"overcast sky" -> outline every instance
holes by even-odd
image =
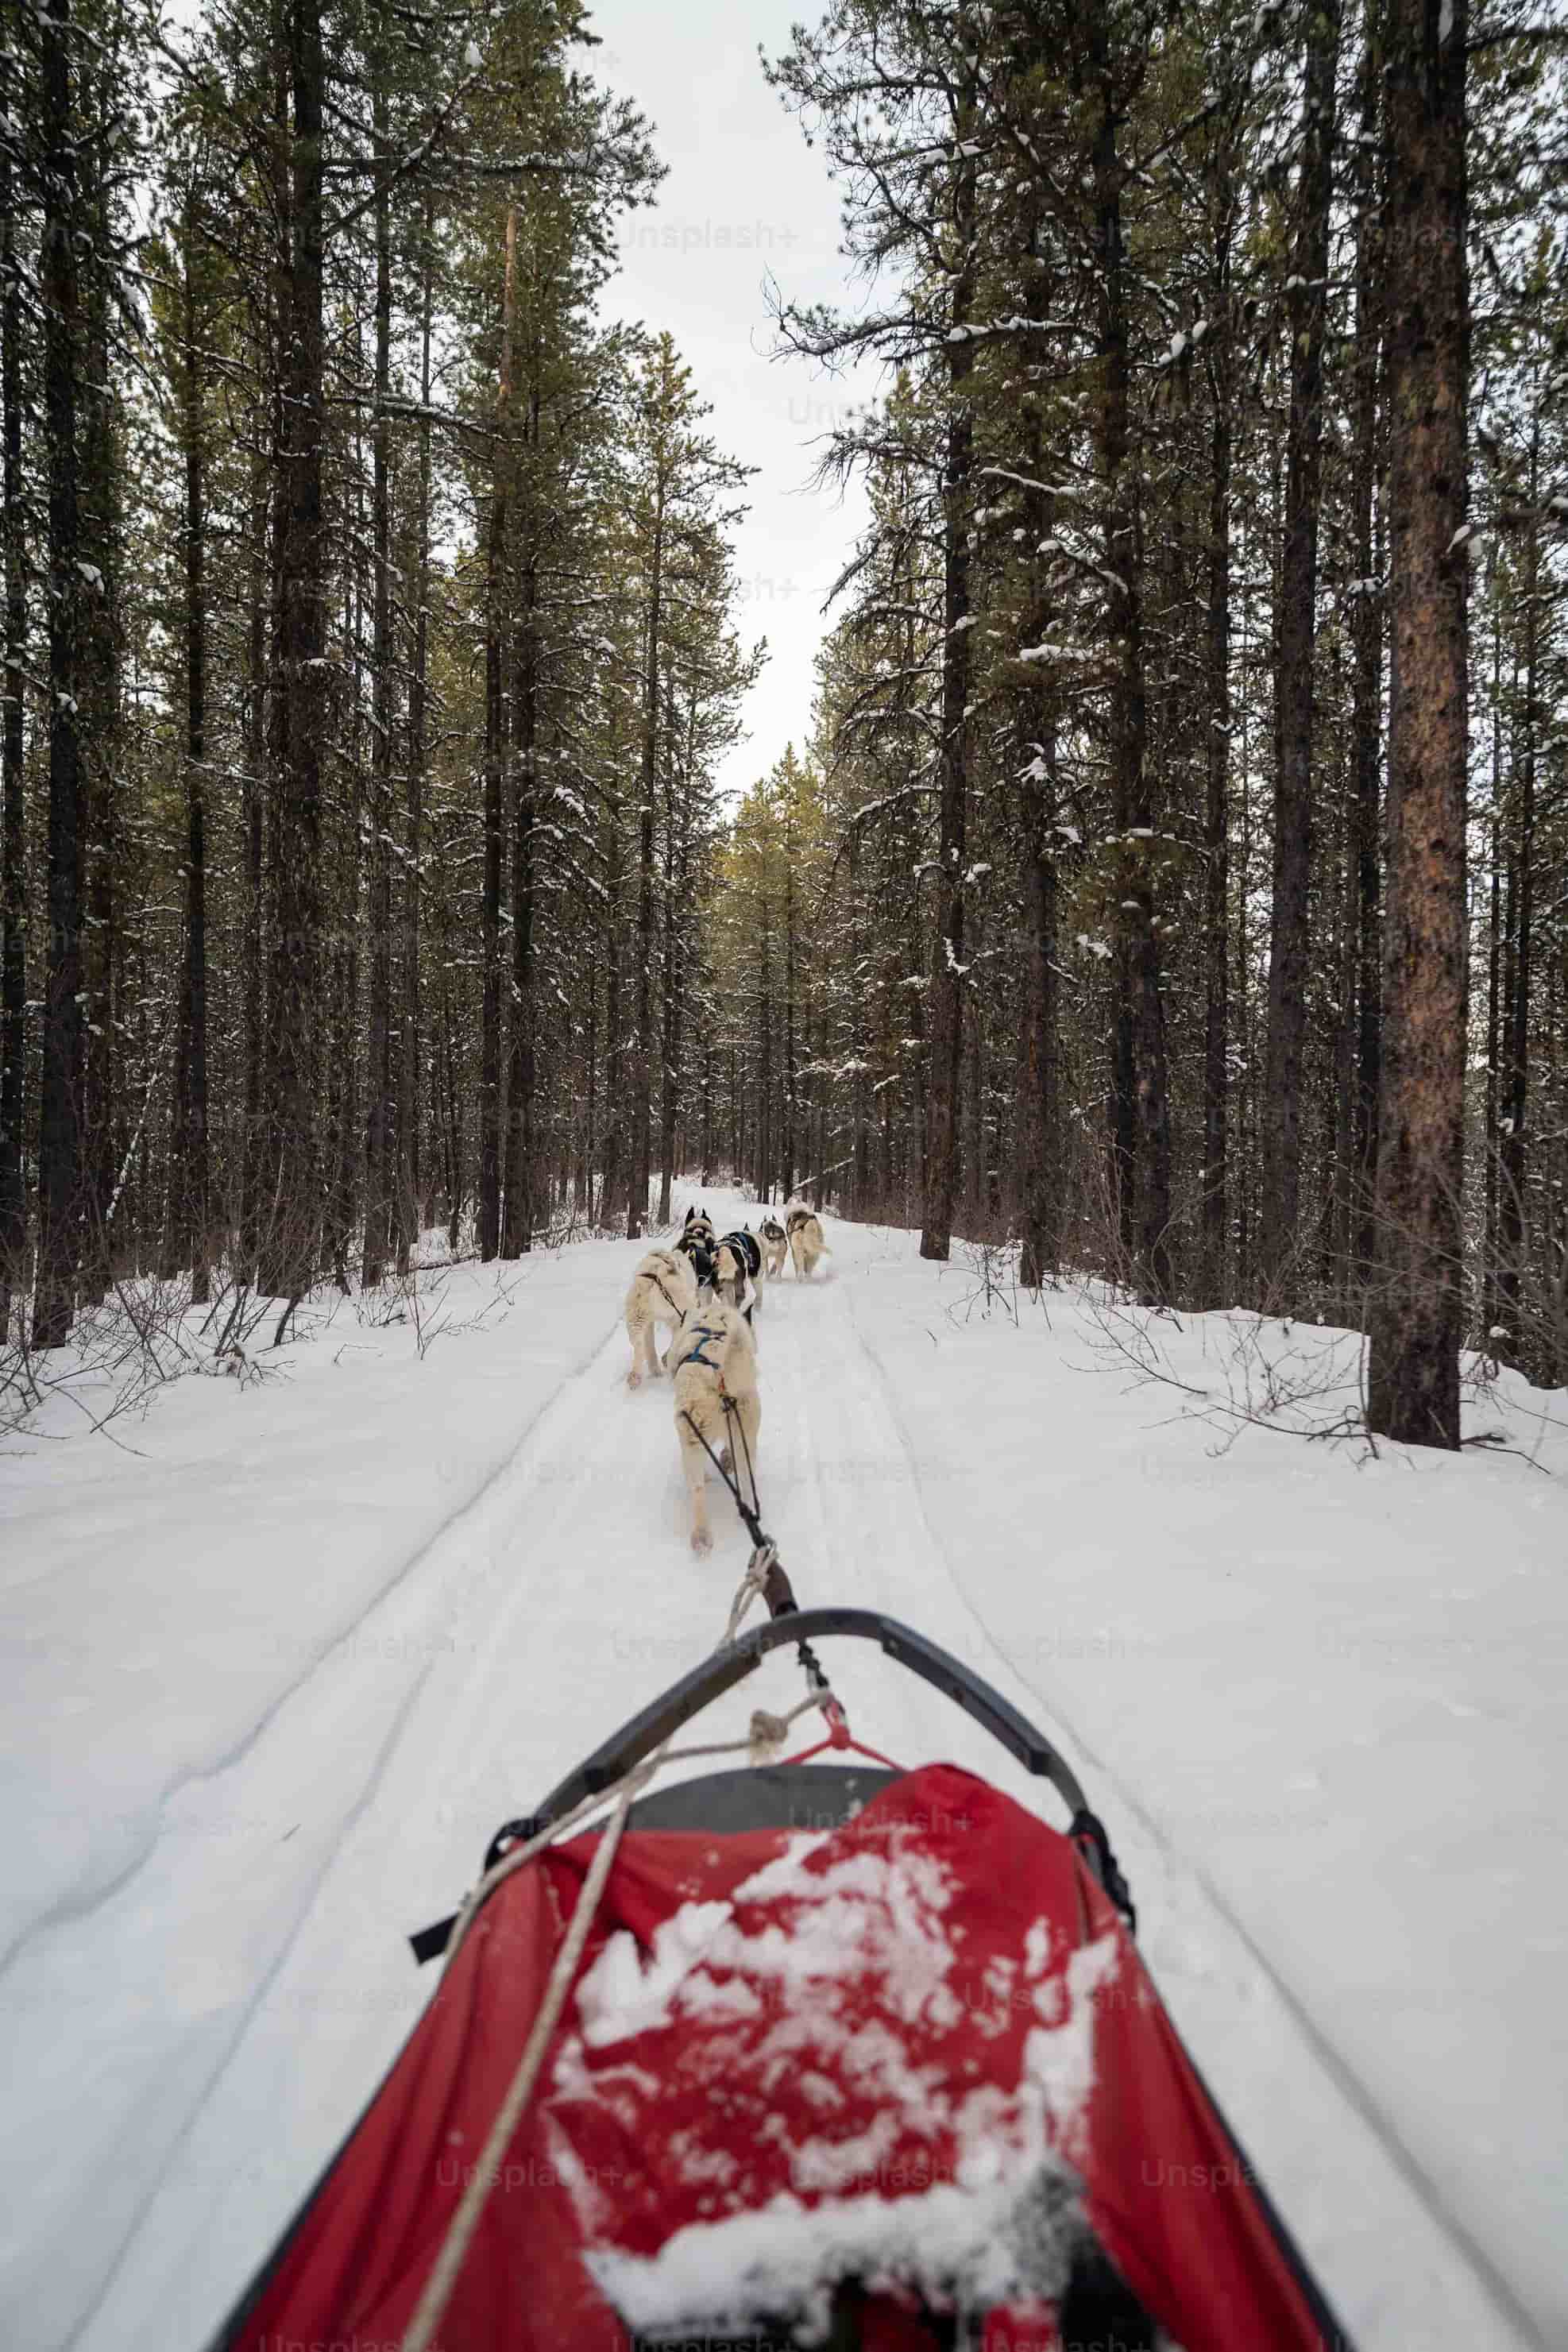
[[[621,226],[622,269],[602,298],[605,311],[671,332],[712,411],[710,428],[721,449],[759,469],[751,485],[752,509],[735,541],[743,638],[767,637],[772,656],[745,708],[749,738],[730,755],[721,774],[725,787],[742,790],[805,734],[810,720],[814,656],[825,628],[820,608],[865,514],[862,491],[810,490],[814,443],[847,404],[875,389],[872,371],[852,386],[796,361],[773,361],[763,278],[770,269],[789,298],[858,303],[838,256],[838,199],[822,159],[764,80],[756,52],[761,40],[773,56],[786,46],[792,15],[816,13],[807,0],[683,0],[668,8],[642,0],[598,0],[591,22],[605,46],[588,55],[595,79],[638,104],[653,124],[658,152],[669,170],[656,208],[633,214]]]

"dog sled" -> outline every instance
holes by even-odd
[[[417,1958],[446,1955],[440,1984],[374,2099],[211,2351],[272,2352],[287,2343],[395,2346],[407,2352],[657,2352],[821,2346],[879,2352],[1056,2352],[1089,2345],[1266,2352],[1349,2346],[1288,2231],[1174,2031],[1138,1952],[1131,1896],[1074,1773],[1050,1742],[965,1664],[886,1615],[848,1608],[800,1611],[765,1538],[748,1574],[771,1612],[673,1684],[492,1843],[462,1913],[413,1939]],[[857,1744],[816,1653],[824,1643],[868,1643],[949,1696],[1061,1800],[1067,1822],[1055,1829],[975,1774],[938,1760],[905,1769]],[[827,1737],[779,1762],[744,1761],[659,1786],[651,1773],[687,1725],[781,1645],[795,1644]]]

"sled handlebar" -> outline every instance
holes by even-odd
[[[889,1657],[940,1690],[975,1719],[1033,1775],[1048,1780],[1075,1816],[1089,1810],[1077,1777],[1047,1739],[989,1684],[939,1645],[882,1612],[851,1607],[791,1611],[747,1632],[704,1660],[645,1707],[546,1796],[531,1818],[505,1824],[492,1845],[489,1860],[497,1859],[502,1843],[534,1835],[587,1798],[614,1784],[696,1715],[756,1669],[765,1655],[780,1647],[836,1636],[875,1642]]]
[[[1077,1777],[1050,1742],[986,1681],[935,1643],[883,1612],[850,1608],[797,1609],[785,1577],[775,1566],[767,1592],[773,1617],[715,1651],[645,1707],[548,1794],[532,1815],[506,1822],[497,1832],[484,1857],[487,1874],[512,1845],[529,1842],[582,1803],[614,1786],[700,1711],[754,1671],[770,1651],[795,1644],[808,1657],[812,1640],[837,1636],[875,1642],[886,1654],[941,1691],[984,1727],[1032,1775],[1047,1780],[1072,1813],[1068,1836],[1131,1929],[1135,1927],[1134,1906],[1102,1824],[1089,1808]],[[410,1937],[416,1958],[422,1963],[445,1949],[454,1920],[448,1917]]]

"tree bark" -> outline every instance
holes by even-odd
[[[522,567],[521,619],[514,660],[512,856],[511,877],[512,947],[510,1056],[509,1069],[507,1169],[502,1255],[512,1258],[531,1250],[534,1226],[536,1182],[534,1115],[536,1038],[534,951],[535,900],[534,847],[537,821],[538,643],[537,638],[537,561],[531,548]]]
[[[1226,1305],[1229,1265],[1230,994],[1229,837],[1232,707],[1230,682],[1231,585],[1231,493],[1234,456],[1235,331],[1232,256],[1237,205],[1234,182],[1240,167],[1241,99],[1233,56],[1226,60],[1222,125],[1216,148],[1208,380],[1211,399],[1205,709],[1205,1010],[1200,1256],[1195,1295],[1200,1307]]]
[[[1337,0],[1315,0],[1309,17],[1302,143],[1290,276],[1291,359],[1284,541],[1281,563],[1278,698],[1279,719],[1271,910],[1268,1049],[1262,1121],[1263,1168],[1258,1266],[1265,1297],[1279,1300],[1299,1224],[1303,1062],[1307,1013],[1315,706],[1313,667],[1321,463],[1323,368],[1340,19]]]
[[[1391,583],[1394,662],[1390,711],[1389,879],[1384,964],[1384,1049],[1379,1125],[1378,1212],[1382,1261],[1370,1318],[1368,1420],[1371,1430],[1405,1442],[1458,1447],[1467,957],[1465,839],[1468,668],[1467,446],[1469,329],[1467,258],[1466,0],[1389,0],[1387,242]]]
[[[275,832],[276,908],[268,1004],[274,1181],[262,1283],[274,1295],[300,1297],[315,1277],[321,1226],[321,1168],[315,1104],[319,1048],[321,768],[327,729],[326,632],[327,546],[323,510],[323,207],[322,130],[325,71],[319,0],[289,0],[289,65],[292,103],[288,307],[281,335],[283,496],[280,669],[285,703]]]
[[[80,1226],[83,1087],[82,955],[82,753],[79,721],[82,578],[79,571],[78,410],[79,355],[78,162],[70,104],[70,0],[58,0],[53,12],[39,19],[46,189],[39,268],[44,320],[44,408],[48,498],[48,805],[47,887],[49,929],[45,1001],[39,1136],[38,1255],[32,1331],[34,1347],[49,1349],[67,1343],[73,1318]]]
[[[1383,361],[1383,297],[1377,173],[1377,132],[1382,97],[1382,47],[1377,17],[1370,9],[1363,66],[1357,192],[1359,208],[1355,268],[1356,337],[1353,438],[1353,502],[1358,586],[1352,626],[1353,830],[1357,882],[1354,924],[1355,940],[1356,1066],[1353,1154],[1356,1226],[1353,1246],[1355,1286],[1363,1293],[1372,1279],[1377,1155],[1377,1110],[1382,1025],[1381,964],[1381,732],[1384,607],[1377,573],[1376,509]]]
[[[1120,1237],[1131,1280],[1144,1304],[1167,1302],[1172,1287],[1169,1255],[1171,1138],[1164,1024],[1152,883],[1152,810],[1148,771],[1141,550],[1131,473],[1127,265],[1121,221],[1124,169],[1118,152],[1119,122],[1105,22],[1096,16],[1089,32],[1100,110],[1092,162],[1092,189],[1100,257],[1098,331],[1102,387],[1099,418],[1107,573],[1107,630],[1116,652],[1110,706],[1113,824],[1124,856],[1116,947],[1117,1010],[1112,1067],[1112,1154]]]
[[[243,1106],[238,1197],[238,1265],[246,1279],[254,1277],[259,1238],[265,1151],[262,1130],[265,1022],[263,923],[264,887],[264,814],[268,782],[267,714],[269,509],[266,457],[258,452],[253,460],[249,519],[248,651],[245,722],[246,763],[241,793],[241,848],[244,893],[240,964],[243,1002]]]
[[[512,205],[507,214],[500,348],[496,418],[498,434],[487,550],[486,644],[486,727],[483,896],[481,916],[482,991],[479,1111],[479,1243],[481,1260],[494,1259],[500,1244],[500,898],[505,830],[504,791],[506,710],[504,688],[505,566],[510,456],[504,440],[511,421],[516,292],[517,210]]]
[[[1021,994],[1023,1015],[1016,1115],[1020,1168],[1022,1242],[1019,1280],[1037,1290],[1058,1271],[1060,1253],[1060,1174],[1058,1161],[1057,915],[1055,733],[1049,715],[1032,710],[1030,715],[1050,730],[1023,746],[1031,754],[1020,781],[1025,971]]]
[[[964,934],[963,864],[968,796],[971,603],[969,532],[974,424],[968,389],[973,370],[973,344],[963,336],[949,344],[947,448],[942,488],[944,577],[937,916],[931,978],[923,1184],[922,1258],[943,1262],[950,1256],[958,1166]],[[958,167],[954,227],[960,258],[952,295],[952,324],[967,327],[975,292],[975,164],[967,152]],[[971,119],[967,104],[957,116],[960,132]]]
[[[646,624],[644,700],[641,754],[636,1054],[633,1077],[631,1176],[626,1230],[627,1239],[640,1238],[647,1221],[651,1174],[652,971],[655,929],[654,886],[654,823],[658,758],[663,581],[664,486],[662,475],[656,485],[652,545],[649,551],[648,604]]]
[[[375,256],[375,410],[373,429],[372,539],[373,542],[372,746],[368,934],[369,968],[363,1234],[361,1271],[363,1287],[379,1286],[394,1229],[395,1105],[392,1047],[392,907],[394,691],[389,395],[392,307],[390,193],[385,100],[379,61],[371,67],[379,79],[373,98],[374,163],[378,182],[374,209]]]
[[[1540,580],[1539,544],[1539,419],[1533,425],[1530,473],[1530,520],[1523,555],[1524,688],[1513,748],[1510,854],[1509,982],[1504,1033],[1504,1063],[1500,1115],[1498,1255],[1495,1352],[1512,1364],[1522,1364],[1521,1313],[1524,1269],[1529,1243],[1526,1207],[1531,994],[1535,952],[1534,895],[1536,735],[1538,723]],[[1540,1378],[1542,1367],[1531,1366],[1532,1376]]]
[[[420,1229],[420,1022],[421,867],[428,728],[427,699],[431,532],[431,438],[429,419],[434,279],[432,202],[426,196],[422,256],[421,390],[415,634],[409,699],[403,916],[403,961],[397,1131],[399,1170],[397,1255],[398,1274],[407,1274]]]
[[[26,1244],[26,1209],[24,1164],[26,1045],[26,880],[24,744],[24,680],[27,636],[26,527],[23,502],[22,314],[10,147],[0,142],[0,431],[3,435],[3,495],[4,637],[0,679],[0,1346],[9,1338],[12,1291],[21,1284]],[[9,110],[12,94],[10,54],[0,55],[0,106]]]
[[[185,949],[182,990],[178,1083],[180,1235],[191,1265],[192,1304],[206,1304],[210,1297],[206,983],[205,853],[205,697],[206,655],[205,380],[199,348],[194,272],[196,227],[194,204],[188,207],[185,226],[185,533],[186,801],[187,806]]]

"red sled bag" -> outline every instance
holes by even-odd
[[[632,1807],[528,2102],[499,2158],[431,2340],[447,2352],[651,2352],[653,2347],[845,2346],[916,2352],[958,2344],[1019,2352],[1096,2344],[1219,2352],[1349,2352],[1337,2324],[1176,2035],[1109,1887],[1123,1891],[1098,1825],[1080,1802],[1064,1835],[973,1774],[942,1763],[907,1773],[795,1762],[687,1781]],[[488,1895],[391,2074],[213,2351],[405,2345],[550,1983],[601,1839],[590,1831],[523,1862]]]

